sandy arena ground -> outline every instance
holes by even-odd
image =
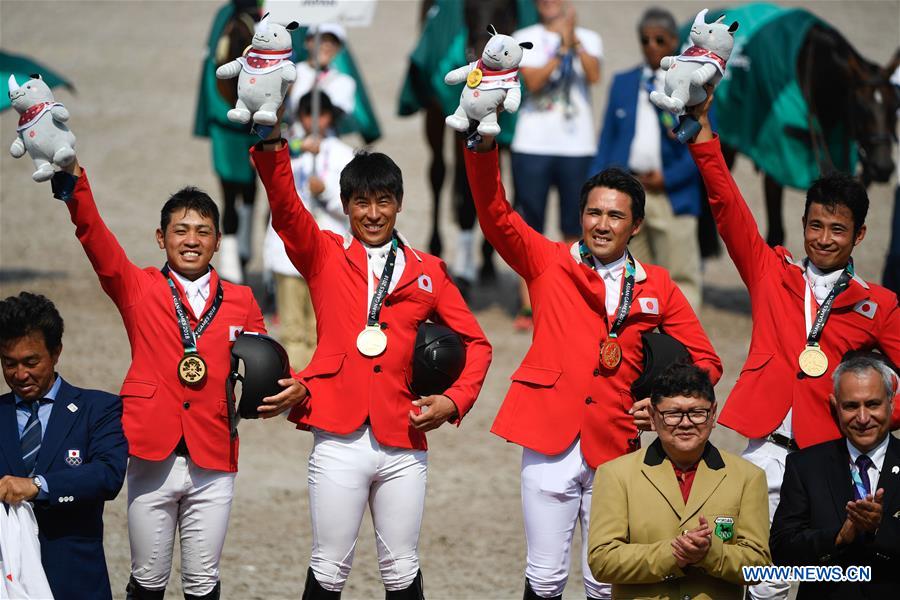
[[[90,170],[93,188],[103,216],[135,263],[161,265],[164,259],[153,240],[160,206],[168,194],[190,183],[220,195],[211,169],[208,141],[191,137],[199,70],[212,17],[222,2],[32,2],[1,0],[0,5],[0,45],[7,51],[29,55],[68,76],[77,86],[77,95],[60,90],[56,97],[70,109],[81,162]],[[421,538],[422,569],[429,598],[520,598],[525,552],[519,496],[520,449],[490,434],[489,427],[507,388],[508,378],[527,348],[528,336],[512,332],[509,310],[516,283],[504,265],[499,285],[477,292],[472,305],[494,347],[494,362],[479,401],[460,429],[446,427],[432,434],[427,507]],[[0,297],[31,289],[55,300],[66,321],[65,348],[58,370],[74,384],[117,391],[130,361],[126,336],[115,308],[102,291],[76,239],[66,209],[50,196],[49,185],[32,183],[30,159],[14,161],[4,149],[0,163]],[[242,457],[229,533],[221,567],[225,598],[292,598],[301,595],[310,545],[305,465],[312,438],[279,420],[241,424]],[[430,207],[421,116],[401,119],[393,114],[408,55],[416,40],[418,4],[412,0],[380,0],[372,28],[350,30],[350,44],[363,74],[386,136],[375,147],[391,155],[406,173],[406,191],[400,227],[419,248],[426,244]],[[700,316],[726,367],[717,394],[727,397],[746,355],[751,327],[747,295],[728,256],[706,263],[706,301]],[[808,7],[839,28],[865,56],[884,64],[900,42],[900,2],[807,2]],[[595,88],[596,123],[600,120],[611,75],[640,60],[634,26],[648,2],[576,2],[580,24],[601,33],[606,51],[602,83]],[[879,282],[888,238],[892,187],[878,184],[870,189],[869,235],[854,255],[863,277]],[[114,594],[122,598],[130,569],[124,491],[106,508],[106,548]],[[344,598],[382,598],[371,521],[364,521],[354,567]],[[756,214],[761,215],[761,181],[745,159],[735,173]],[[787,197],[788,247],[802,253],[799,225],[803,196],[793,191]],[[16,114],[9,110],[0,117],[0,140],[9,145],[15,137]],[[740,451],[745,440],[720,428],[713,439],[727,450]],[[690,19],[704,3],[669,3],[679,20]],[[577,559],[565,597],[584,597]],[[447,209],[443,228],[451,256],[456,228]],[[176,560],[167,598],[181,598],[180,577]],[[250,267],[257,275],[262,265],[257,255]],[[262,228],[263,210],[257,210],[257,232]]]

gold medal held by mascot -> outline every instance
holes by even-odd
[[[199,354],[195,353],[187,353],[180,361],[178,365],[178,375],[180,380],[186,385],[192,386],[200,384],[205,380],[207,372],[207,367],[205,362]]]
[[[803,373],[811,377],[820,377],[826,373],[828,366],[828,361],[827,357],[817,344],[811,344],[806,346],[799,356],[798,363]]]
[[[470,88],[476,88],[481,83],[483,76],[483,71],[479,68],[474,68],[468,75],[466,79],[467,86]]]

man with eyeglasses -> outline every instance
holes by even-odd
[[[701,276],[700,253],[697,231],[703,193],[700,175],[692,160],[687,146],[676,141],[671,132],[676,123],[670,114],[655,107],[649,100],[649,92],[663,87],[664,73],[659,67],[663,56],[678,54],[679,39],[676,21],[670,12],[661,8],[650,8],[643,15],[637,28],[645,63],[615,75],[612,84],[597,153],[591,165],[591,175],[611,166],[626,168],[639,179],[646,191],[645,221],[642,229],[630,243],[630,249],[639,260],[665,267],[695,310],[701,305]]]
[[[744,459],[718,449],[708,441],[715,424],[716,403],[712,384],[706,371],[693,365],[673,364],[653,384],[650,413],[659,438],[644,449],[601,465],[595,476],[589,536],[589,565],[594,578],[612,583],[612,595],[617,598],[675,598],[742,599],[744,584],[741,567],[769,564],[767,487],[764,472]]]

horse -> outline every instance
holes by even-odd
[[[430,154],[428,169],[433,204],[429,252],[437,256],[441,255],[443,247],[439,224],[441,195],[448,168],[444,155],[445,114],[439,97],[433,93],[425,104],[425,134]],[[518,10],[516,0],[465,0],[463,7],[464,24],[467,32],[465,46],[465,61],[470,62],[478,59],[484,46],[491,35],[488,31],[489,25],[494,25],[498,31],[510,33],[518,27]],[[477,221],[474,205],[465,172],[462,151],[463,134],[455,134],[457,138],[451,166],[455,217],[462,233],[458,255],[464,256],[463,262],[471,262],[471,235]],[[493,248],[484,240],[482,248],[483,262],[479,276],[483,280],[491,280],[495,275],[493,260]],[[472,282],[472,276],[456,271],[457,281],[465,293]],[[420,17],[420,27],[435,4],[434,0],[424,0]]]
[[[802,141],[812,152],[821,175],[854,165],[852,153],[853,145],[857,145],[861,168],[857,174],[866,186],[874,182],[887,182],[895,167],[892,152],[896,139],[897,113],[900,103],[897,89],[888,80],[900,62],[900,48],[884,68],[864,58],[837,30],[822,23],[815,23],[808,31],[798,54],[796,67],[797,81],[808,108],[807,127],[787,127],[784,133]],[[782,215],[783,185],[764,171],[764,192],[767,217],[766,242],[772,246],[784,244],[785,235]],[[739,148],[723,145],[723,151],[729,168],[733,165]],[[839,144],[828,144],[829,139],[839,139]]]

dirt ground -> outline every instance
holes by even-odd
[[[210,24],[220,2],[32,2],[1,0],[0,5],[0,45],[7,51],[29,55],[71,78],[78,94],[61,91],[56,96],[71,110],[79,157],[89,171],[100,210],[135,264],[162,264],[164,258],[152,239],[159,208],[168,194],[189,183],[219,194],[210,163],[208,142],[191,136],[200,65]],[[508,386],[508,378],[527,348],[528,336],[512,333],[510,311],[516,281],[503,265],[499,284],[477,292],[471,304],[494,347],[494,361],[479,401],[460,429],[446,427],[432,434],[427,505],[421,540],[422,569],[429,598],[520,598],[525,553],[519,497],[520,449],[489,434],[489,427]],[[117,391],[129,364],[128,342],[116,309],[102,291],[75,237],[66,209],[50,196],[49,185],[32,183],[30,160],[13,160],[5,150],[0,156],[0,296],[31,290],[55,300],[66,321],[65,348],[58,370],[74,384]],[[243,422],[241,469],[222,566],[223,598],[291,598],[301,594],[310,547],[305,465],[312,437],[278,421]],[[399,226],[418,248],[426,244],[430,207],[421,116],[399,119],[394,112],[408,54],[416,40],[418,4],[412,0],[380,0],[371,28],[350,30],[350,43],[386,135],[376,147],[394,157],[406,175],[406,196]],[[705,263],[705,303],[700,317],[726,367],[716,393],[726,399],[746,355],[751,327],[747,295],[727,255]],[[839,28],[865,56],[884,64],[900,42],[900,2],[807,2],[809,8]],[[634,27],[647,2],[575,2],[581,24],[602,34],[606,53],[602,83],[595,88],[595,122],[599,124],[611,75],[640,60]],[[855,254],[859,273],[869,280],[879,281],[889,234],[891,186],[872,186],[868,237]],[[106,548],[114,594],[121,598],[130,569],[124,492],[106,508]],[[344,598],[382,597],[370,520],[362,528],[354,567]],[[740,161],[735,175],[757,215],[761,216],[761,181],[746,160]],[[789,192],[785,212],[790,250],[800,251],[801,194]],[[730,451],[740,451],[745,440],[720,427],[713,440]],[[0,117],[0,139],[13,142],[17,117],[9,110]],[[690,19],[704,3],[669,3],[679,20]],[[565,597],[583,597],[577,559]],[[456,228],[447,209],[443,229],[451,257]],[[180,598],[180,576],[175,566],[167,597]],[[250,268],[257,276],[262,264],[257,256]],[[263,210],[257,210],[257,234],[262,226]]]

